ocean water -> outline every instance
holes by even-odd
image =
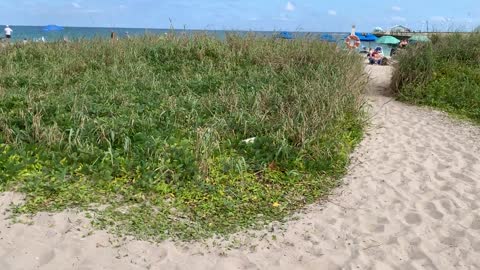
[[[110,38],[111,32],[115,32],[119,38],[126,37],[128,32],[128,36],[138,36],[146,34],[155,35],[164,35],[172,30],[166,29],[152,29],[130,28],[101,28],[79,27],[65,27],[63,31],[45,32],[43,30],[43,26],[10,26],[14,31],[12,37],[13,41],[20,41],[24,39],[31,40],[37,40],[43,37],[48,41],[62,40],[65,37],[71,40],[78,39],[106,38]],[[228,32],[242,35],[250,32],[246,31],[227,31],[205,30],[175,30],[173,31],[179,34],[184,34],[207,33],[223,40]],[[309,36],[319,37],[322,33],[318,33],[295,32],[294,35],[298,37]],[[263,32],[253,32],[256,34],[263,36],[271,36],[276,33],[274,32],[261,31]],[[343,38],[346,33],[331,33],[339,38]]]
[[[101,28],[79,27],[65,27],[63,31],[43,32],[43,26],[9,26],[13,29],[12,40],[15,41],[20,41],[25,39],[30,40],[38,40],[43,37],[48,41],[52,41],[61,40],[65,37],[70,40],[81,39],[104,38],[109,38],[112,31],[116,32],[118,38],[125,37],[127,32],[131,36],[143,35],[146,33],[161,35],[169,31],[165,29],[149,29],[127,28]]]
[[[139,36],[147,34],[152,35],[164,35],[172,30],[166,29],[152,29],[128,28],[74,27],[65,27],[63,31],[45,32],[43,30],[43,26],[17,26],[11,25],[10,27],[13,29],[12,40],[16,42],[26,39],[30,41],[40,40],[42,37],[47,41],[57,41],[66,38],[70,40],[100,38],[110,38],[111,32],[115,32],[118,38],[124,38],[127,36]],[[210,30],[175,30],[173,31],[179,34],[184,34],[191,35],[197,33],[206,33],[223,40],[226,37],[227,33],[235,33],[241,35],[253,32],[251,31],[232,31]],[[307,36],[313,38],[318,38],[326,32],[293,32],[294,37],[303,37]],[[344,46],[343,41],[348,32],[331,32],[327,34],[331,34],[340,46]],[[366,42],[360,46],[371,47],[380,46],[384,48],[384,53],[388,56],[391,48],[389,46]],[[256,35],[270,37],[279,32],[267,31],[253,31]]]

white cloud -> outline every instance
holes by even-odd
[[[295,11],[296,7],[295,6],[292,2],[288,1],[286,5],[285,10],[291,12]]]
[[[394,11],[398,11],[397,12],[402,10],[402,8],[398,6],[392,6],[392,10]]]
[[[394,21],[399,22],[405,22],[406,20],[406,18],[399,16],[393,16],[390,18]]]
[[[81,8],[80,4],[76,2],[73,2],[71,3],[73,7],[78,9]]]
[[[328,10],[328,15],[332,16],[336,16],[337,14],[338,13],[334,10]]]

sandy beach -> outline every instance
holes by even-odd
[[[274,224],[262,231],[236,234],[230,241],[181,244],[166,242],[158,244],[116,237],[105,232],[93,230],[84,215],[71,211],[54,214],[42,213],[22,223],[13,223],[8,218],[10,204],[21,201],[21,195],[12,193],[0,194],[0,269],[116,269],[307,269],[480,269],[480,128],[451,118],[440,112],[408,105],[395,101],[386,94],[392,67],[368,66],[367,70],[371,75],[369,98],[370,102],[371,124],[363,141],[353,154],[349,172],[344,179],[344,184],[323,202],[308,207],[285,224]]]

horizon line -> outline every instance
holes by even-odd
[[[149,30],[162,30],[185,31],[183,30],[192,31],[215,31],[234,32],[238,31],[245,32],[282,32],[305,33],[348,33],[351,31],[321,31],[317,30],[313,31],[297,30],[255,30],[251,29],[247,30],[241,29],[232,29],[228,30],[212,29],[188,28],[168,28],[146,27],[122,27],[116,26],[112,27],[106,26],[82,26],[62,25],[58,25],[65,28],[90,28],[95,29],[93,28],[108,29],[126,29]],[[1,25],[8,25],[11,27],[44,27],[48,25],[56,25],[58,24],[54,24],[40,25],[4,24],[0,24]]]

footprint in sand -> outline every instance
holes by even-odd
[[[382,224],[388,224],[391,222],[387,219],[389,218],[383,217],[378,217],[377,219],[377,223]]]
[[[437,170],[440,171],[444,171],[452,167],[448,164],[440,163],[437,166]],[[445,179],[439,179],[443,181]]]
[[[440,201],[441,205],[442,206],[444,210],[446,210],[449,215],[452,211],[452,203],[449,199],[445,198]]]
[[[468,153],[463,153],[463,157],[468,161],[474,163],[478,162],[478,159],[472,155]]]
[[[474,182],[476,181],[471,178],[463,174],[459,173],[451,172],[450,175],[456,179],[461,180],[465,182],[472,183],[476,183]]]
[[[473,244],[472,245],[473,250],[478,253],[480,253],[480,241],[477,242]]]
[[[476,230],[480,230],[480,218],[478,215],[473,221],[470,227],[471,229]]]
[[[408,224],[413,225],[417,225],[421,223],[422,221],[422,220],[421,216],[415,213],[409,213],[405,216],[405,220]]]
[[[427,202],[424,207],[428,215],[435,219],[439,220],[443,218],[444,215],[440,212],[439,212],[434,204],[430,202]]]
[[[47,264],[52,261],[55,257],[55,250],[53,249],[48,251],[47,251],[39,257],[39,265],[42,266]]]

